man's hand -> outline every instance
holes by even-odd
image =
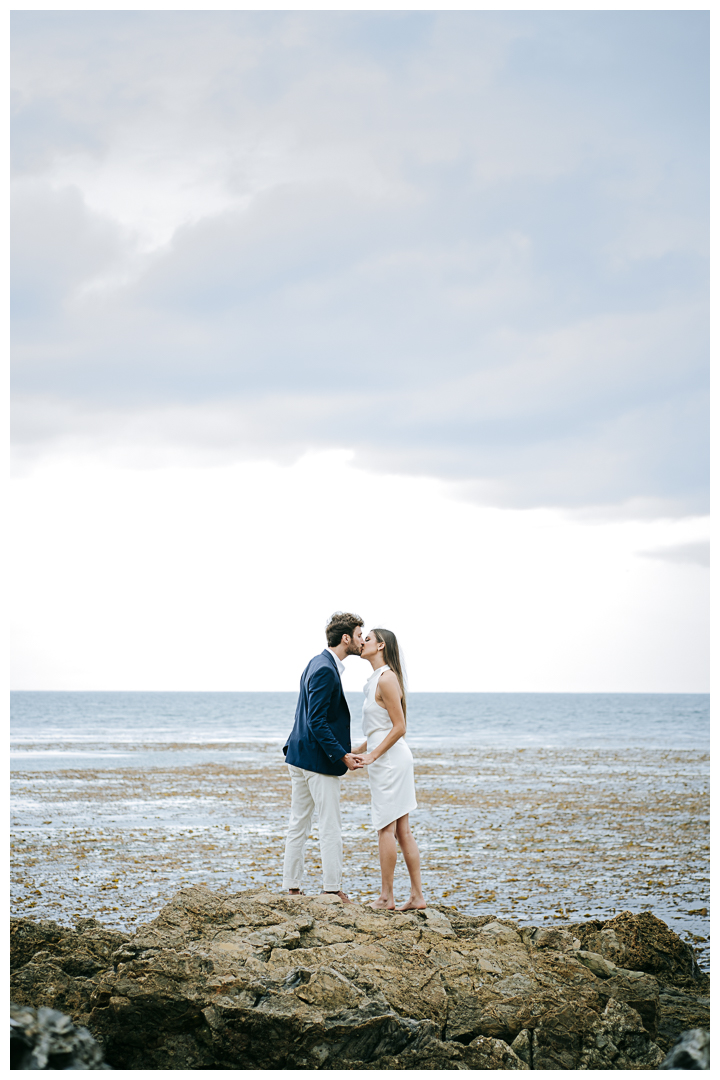
[[[348,753],[343,756],[343,761],[351,772],[363,767],[363,762],[361,756],[353,753]]]

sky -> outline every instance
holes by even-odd
[[[322,647],[324,621],[339,607],[398,632],[413,690],[706,691],[708,683],[708,12],[699,11],[345,12],[17,11],[12,14],[12,232],[14,616],[13,685],[20,689],[292,690],[308,658]],[[350,659],[345,686],[360,690],[369,667]]]

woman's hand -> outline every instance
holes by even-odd
[[[343,757],[343,762],[350,771],[354,771],[363,767],[362,760],[359,756],[350,752]]]
[[[364,766],[371,764],[376,760],[376,756],[374,752],[368,752],[363,754],[360,758]]]

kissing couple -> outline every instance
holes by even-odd
[[[363,637],[364,620],[351,613],[335,612],[325,627],[328,648],[311,659],[302,675],[294,725],[284,750],[292,787],[291,809],[284,857],[283,890],[292,895],[302,895],[305,849],[314,811],[317,815],[324,893],[333,893],[346,903],[352,902],[342,888],[343,854],[340,807],[340,777],[348,771],[367,768],[370,785],[372,823],[378,834],[381,883],[380,895],[369,907],[395,911],[393,885],[398,842],[411,879],[410,899],[398,910],[425,909],[421,884],[419,851],[409,826],[409,813],[416,808],[412,754],[404,738],[406,730],[406,700],[400,653],[395,634],[385,629],[372,629]],[[349,656],[358,656],[369,662],[373,670],[365,686],[361,721],[366,741],[351,750],[350,713],[342,687],[343,661]]]

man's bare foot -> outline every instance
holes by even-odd
[[[422,910],[426,908],[426,902],[422,898],[415,900],[411,899],[400,907],[399,911]]]
[[[344,903],[350,904],[355,903],[341,890],[322,890],[322,894],[330,894],[339,896]]]
[[[301,896],[305,895],[301,889],[297,888],[292,888],[287,890],[289,895],[294,896]]]
[[[395,905],[394,900],[385,900],[381,898],[367,905],[374,910],[395,910]]]

